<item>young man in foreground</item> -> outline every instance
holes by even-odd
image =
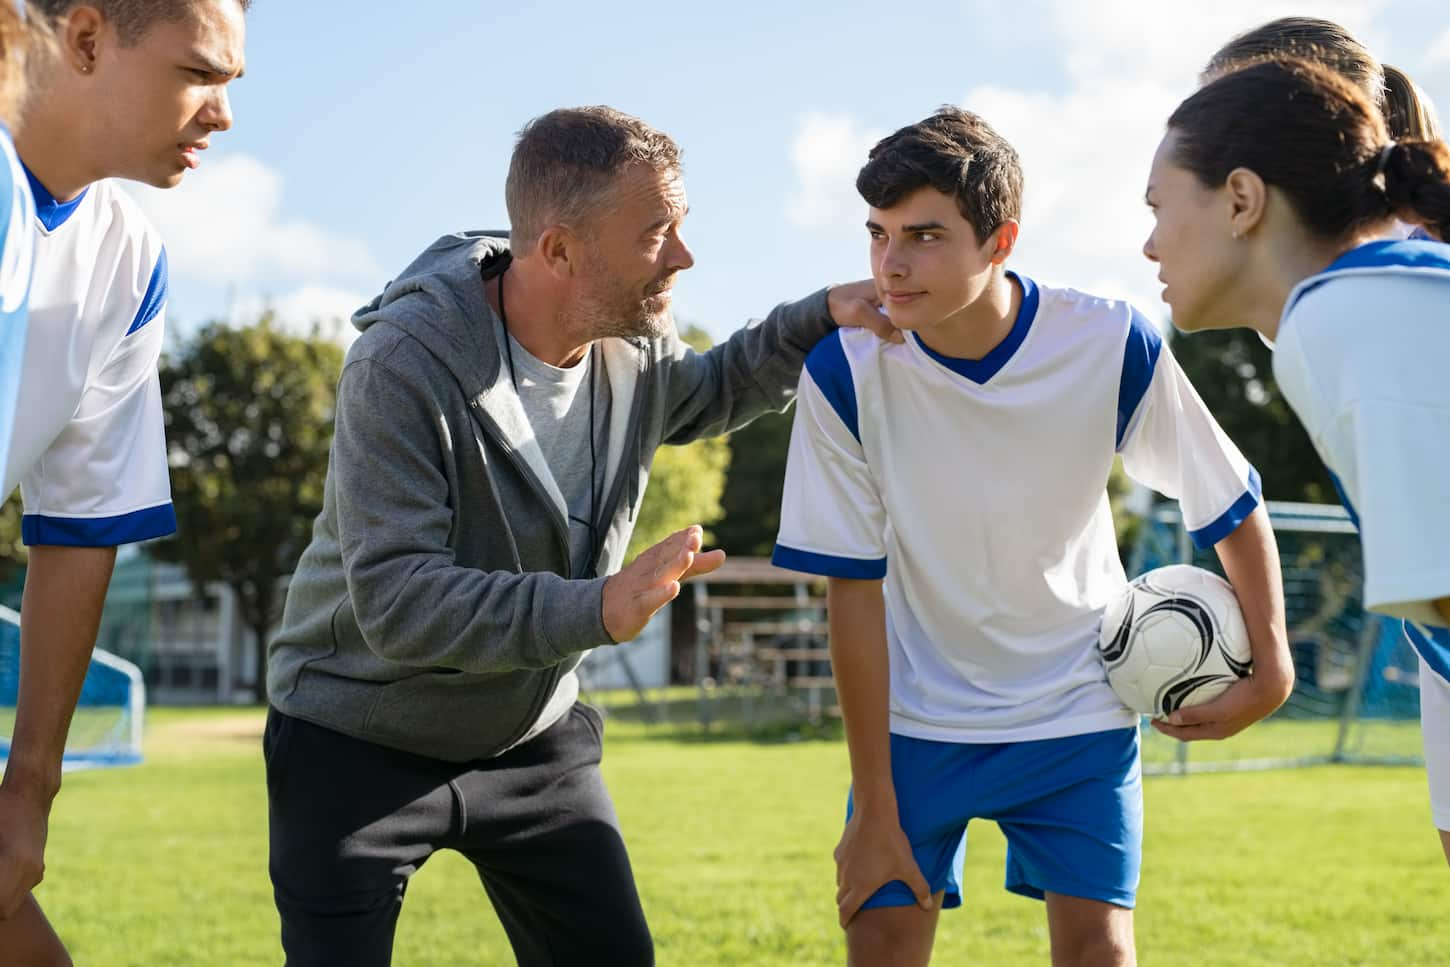
[[[856,183],[868,205],[872,271],[885,311],[908,338],[899,346],[832,332],[811,352],[802,375],[775,564],[829,577],[831,649],[851,758],[852,793],[837,859],[839,913],[851,964],[926,964],[940,908],[960,906],[959,859],[969,819],[994,819],[1008,838],[1007,889],[1046,901],[1054,964],[1131,964],[1135,960],[1132,921],[1141,847],[1141,793],[1137,721],[1109,689],[1095,649],[1103,606],[1124,586],[1105,486],[1117,453],[1134,479],[1182,502],[1185,521],[1199,547],[1215,546],[1240,597],[1253,645],[1255,672],[1211,704],[1179,713],[1179,726],[1204,739],[1231,735],[1278,708],[1291,688],[1278,561],[1256,474],[1214,422],[1148,320],[1127,304],[1044,286],[1005,268],[1018,237],[1022,177],[1015,151],[976,115],[948,108],[879,142]]]

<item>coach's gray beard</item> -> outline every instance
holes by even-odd
[[[673,329],[674,324],[670,311],[651,312],[638,302],[632,307],[633,311],[621,312],[619,308],[606,305],[602,302],[590,302],[578,306],[573,314],[573,325],[590,340],[605,338],[662,338]]]

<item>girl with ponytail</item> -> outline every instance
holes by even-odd
[[[1392,238],[1397,220],[1419,226],[1442,238],[1450,227],[1450,147],[1438,139],[1391,136],[1381,111],[1361,87],[1319,63],[1283,58],[1261,60],[1220,73],[1175,109],[1152,165],[1146,198],[1157,220],[1143,253],[1157,264],[1175,326],[1184,331],[1250,326],[1275,345],[1274,376],[1338,483],[1363,540],[1366,608],[1403,619],[1419,654],[1422,716],[1434,822],[1450,858],[1450,383],[1450,245]]]

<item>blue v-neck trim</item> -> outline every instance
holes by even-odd
[[[1018,280],[1023,289],[1023,298],[1012,328],[1004,339],[981,359],[976,360],[951,357],[933,350],[913,331],[912,336],[920,348],[934,360],[961,376],[978,384],[985,384],[1004,368],[1023,343],[1035,318],[1039,300],[1037,286],[1031,279],[1009,270],[1007,274]]]
[[[60,203],[54,196],[22,161],[22,165],[28,180],[35,203],[36,215],[48,231],[53,231],[65,223],[77,209],[88,194],[89,186],[70,202]]]

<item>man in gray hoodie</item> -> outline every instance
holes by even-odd
[[[656,448],[727,432],[790,403],[806,353],[839,322],[892,332],[874,306],[870,282],[839,286],[787,305],[704,354],[680,342],[669,314],[672,279],[694,261],[678,232],[686,210],[678,147],[666,135],[610,108],[553,111],[524,127],[512,158],[506,191],[512,234],[462,233],[439,239],[353,319],[360,331],[339,382],[336,427],[322,511],[290,587],[281,629],[270,645],[268,685],[272,705],[264,737],[270,817],[270,868],[288,964],[387,965],[407,879],[436,849],[455,848],[474,862],[521,964],[650,964],[654,954],[615,814],[599,773],[602,721],[577,698],[576,666],[587,651],[627,641],[694,576],[719,567],[724,552],[703,552],[699,527],[686,528],[621,568]]]

